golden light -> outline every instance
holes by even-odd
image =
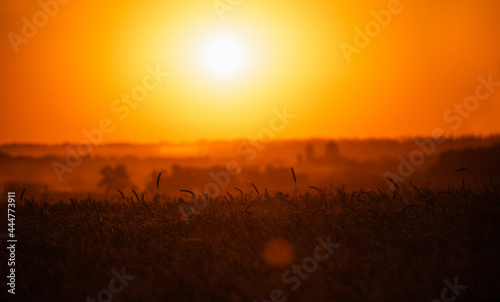
[[[241,65],[242,57],[242,52],[240,48],[237,44],[232,41],[228,39],[219,39],[211,43],[206,52],[205,59],[208,66],[215,72],[221,74],[228,74],[233,72]]]

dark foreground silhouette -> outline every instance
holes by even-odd
[[[465,187],[440,191],[401,186],[395,193],[383,190],[347,192],[341,189],[334,191],[310,188],[305,194],[270,194],[256,187],[253,191],[229,194],[209,200],[200,211],[196,211],[189,194],[175,197],[163,196],[144,201],[140,195],[125,195],[117,201],[87,199],[56,203],[39,200],[18,200],[16,233],[19,240],[16,259],[16,301],[148,301],[286,301],[342,301],[428,301],[455,297],[457,301],[488,301],[500,298],[500,206],[499,187],[492,184],[473,192]],[[194,207],[190,216],[182,215],[177,206],[182,202]],[[7,250],[2,247],[0,255],[3,262],[8,256]],[[6,293],[6,282],[1,282],[2,294]],[[7,276],[6,266],[2,266],[2,275]],[[5,202],[1,207],[2,214],[7,211]]]

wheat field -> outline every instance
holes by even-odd
[[[385,190],[347,192],[343,189],[312,188],[305,192],[287,194],[263,192],[252,184],[253,190],[230,190],[222,196],[210,199],[204,209],[192,212],[188,219],[179,212],[179,203],[190,203],[191,195],[182,191],[177,197],[121,192],[108,200],[96,200],[90,197],[83,200],[55,201],[45,198],[20,201],[17,207],[18,264],[17,301],[429,301],[440,299],[446,280],[468,286],[458,294],[456,301],[489,301],[500,298],[500,200],[497,186],[489,185],[480,191],[462,187],[439,191],[401,185],[395,193]],[[339,246],[332,254],[297,283],[283,282],[284,273],[314,254],[318,237],[329,238]],[[103,293],[116,272],[123,270],[133,278],[110,298]],[[0,253],[6,256],[6,249],[1,249]],[[269,248],[269,242],[279,243]]]

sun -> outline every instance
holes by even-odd
[[[243,57],[242,52],[240,48],[237,44],[232,41],[228,39],[218,39],[210,44],[206,51],[205,58],[207,65],[215,72],[221,74],[228,74],[234,72],[241,65],[242,57]]]

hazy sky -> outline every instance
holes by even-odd
[[[449,135],[500,133],[500,89],[499,84],[482,84],[490,76],[493,81],[500,82],[500,0],[471,1],[336,1],[246,0],[226,11],[217,11],[214,2],[220,9],[229,8],[229,1],[118,1],[70,0],[64,5],[49,0],[43,9],[37,1],[5,0],[0,3],[1,44],[0,55],[2,69],[0,121],[0,143],[19,142],[61,143],[65,141],[76,142],[86,139],[82,131],[104,127],[104,142],[123,141],[141,142],[244,138],[256,136],[274,120],[276,109],[296,116],[283,128],[279,119],[274,125],[275,138],[339,137],[389,137],[430,135],[435,128],[441,128]],[[244,57],[243,65],[235,72],[226,76],[215,75],[204,63],[204,53],[209,44],[218,38],[229,38],[241,47]]]

